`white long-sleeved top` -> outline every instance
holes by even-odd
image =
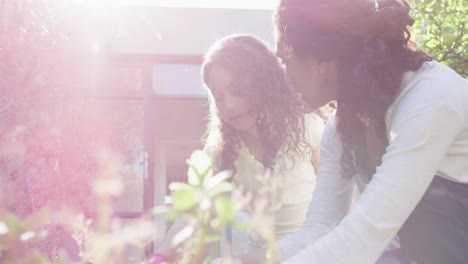
[[[435,175],[464,184],[468,184],[468,82],[449,68],[436,62],[429,62],[417,71],[406,73],[403,79],[401,92],[386,113],[387,136],[389,143],[380,165],[350,213],[350,200],[354,189],[354,179],[342,177],[340,162],[342,147],[336,128],[335,117],[331,117],[328,122],[321,143],[321,158],[316,189],[309,207],[305,224],[299,231],[280,240],[278,244],[283,261],[288,264],[305,263],[309,264],[346,263],[366,264],[375,263],[389,242],[397,233],[422,197]]]

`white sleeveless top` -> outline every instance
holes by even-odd
[[[274,172],[271,180],[265,182],[279,185],[275,192],[276,202],[274,201],[275,232],[277,237],[280,237],[298,230],[304,222],[308,206],[311,200],[316,183],[316,172],[311,162],[311,153],[305,156],[300,156],[296,155],[293,162],[288,156],[279,154],[275,159]],[[265,181],[261,182],[257,176],[263,176],[265,169],[262,163],[257,160],[248,150],[245,146],[242,146],[235,164],[237,172],[234,178],[234,182],[253,194],[262,188]],[[305,114],[304,127],[306,132],[305,137],[312,150],[319,146],[320,142],[320,138],[324,128],[324,121],[317,115],[313,113]]]

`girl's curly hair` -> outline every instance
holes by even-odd
[[[283,69],[275,55],[263,42],[252,36],[246,35],[234,35],[219,40],[205,54],[201,70],[204,83],[208,88],[210,84],[211,72],[213,68],[222,68],[232,73],[238,81],[236,88],[241,96],[249,99],[257,113],[257,123],[261,142],[264,152],[262,162],[265,167],[271,169],[279,152],[294,161],[295,153],[304,158],[308,150],[309,146],[304,136],[304,109],[296,93],[286,81]],[[236,131],[222,120],[218,112],[215,100],[209,91],[209,110],[207,131],[205,137],[205,145],[213,152],[218,170],[236,170],[234,163],[238,156],[241,144],[240,137]]]
[[[410,7],[405,0],[329,0],[325,1],[315,0],[281,0],[275,15],[275,21],[279,37],[289,49],[299,56],[310,56],[321,61],[336,60],[338,67],[337,94],[337,129],[343,144],[341,163],[344,176],[352,176],[357,173],[369,177],[375,173],[375,166],[370,164],[366,144],[366,130],[372,128],[387,145],[386,133],[385,114],[399,92],[404,72],[418,70],[424,62],[432,60],[428,55],[411,47],[409,42],[410,34],[407,27],[412,25],[414,21],[409,15]]]

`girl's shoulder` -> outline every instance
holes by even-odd
[[[312,112],[313,113],[308,113],[304,115],[304,127],[305,137],[308,142],[311,146],[313,148],[317,147],[320,143],[320,140],[325,127],[326,120],[316,113]]]

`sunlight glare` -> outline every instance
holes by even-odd
[[[275,8],[278,0],[122,0],[116,1],[120,4],[126,5],[149,6],[179,7],[202,8],[218,8],[241,9],[262,9],[271,10]]]

